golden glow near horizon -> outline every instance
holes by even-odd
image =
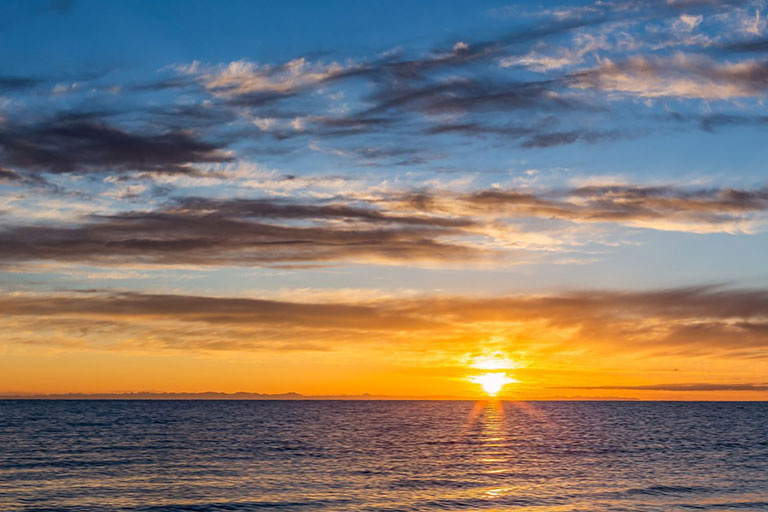
[[[99,301],[79,297],[7,297],[1,305],[9,312],[0,328],[10,342],[0,349],[0,393],[93,393],[135,391],[300,393],[306,395],[359,395],[460,398],[481,397],[488,394],[483,385],[486,374],[502,374],[487,380],[504,382],[496,393],[516,399],[721,399],[766,399],[766,388],[748,385],[766,375],[766,363],[751,362],[748,367],[722,353],[702,353],[695,359],[659,351],[638,357],[634,344],[617,344],[610,332],[642,327],[646,339],[658,329],[657,340],[667,333],[656,319],[612,319],[608,313],[599,315],[600,325],[596,325],[586,309],[549,311],[543,303],[533,312],[518,308],[514,316],[500,317],[500,309],[487,302],[466,313],[459,324],[455,319],[456,309],[442,301],[438,312],[432,302],[423,302],[433,321],[445,319],[446,326],[415,324],[411,316],[394,319],[387,308],[367,306],[390,314],[385,322],[377,322],[378,316],[360,316],[360,310],[341,307],[331,319],[340,329],[351,328],[347,338],[334,331],[332,339],[323,326],[317,326],[314,315],[295,316],[297,312],[314,313],[315,306],[302,302],[272,304],[286,310],[297,325],[279,328],[280,343],[270,347],[256,343],[270,331],[270,321],[254,315],[265,302],[256,300],[252,310],[245,299],[218,309],[219,299],[208,299],[198,306],[191,298],[165,295],[153,301],[131,297],[99,297]],[[36,343],[21,342],[31,314],[39,314],[35,335],[26,333]],[[733,368],[741,369],[739,385],[734,385]],[[502,305],[507,316],[512,302],[507,299]],[[223,311],[219,316],[209,316],[212,309]],[[323,313],[336,306],[324,305]],[[368,336],[360,343],[361,332]]]

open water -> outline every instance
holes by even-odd
[[[290,511],[695,511],[768,511],[768,402],[528,402],[408,401],[58,401],[0,400],[0,511],[91,512],[142,511],[146,512],[283,510]]]

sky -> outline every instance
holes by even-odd
[[[768,123],[768,2],[695,0],[566,2],[352,1],[313,2],[40,0],[0,2],[0,229],[0,393],[234,392],[483,397],[478,378],[488,374],[507,379],[501,395],[511,399],[624,398],[662,400],[768,400],[768,189],[765,152]]]

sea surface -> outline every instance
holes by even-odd
[[[649,511],[768,511],[768,402],[536,402],[402,401],[62,401],[0,400],[0,512],[231,511],[270,510],[303,511]]]

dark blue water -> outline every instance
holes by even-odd
[[[505,403],[441,402],[237,401],[0,401],[0,511],[25,511],[246,511],[250,510],[417,511],[488,510],[563,511],[729,511],[768,510],[768,403],[557,402]]]

